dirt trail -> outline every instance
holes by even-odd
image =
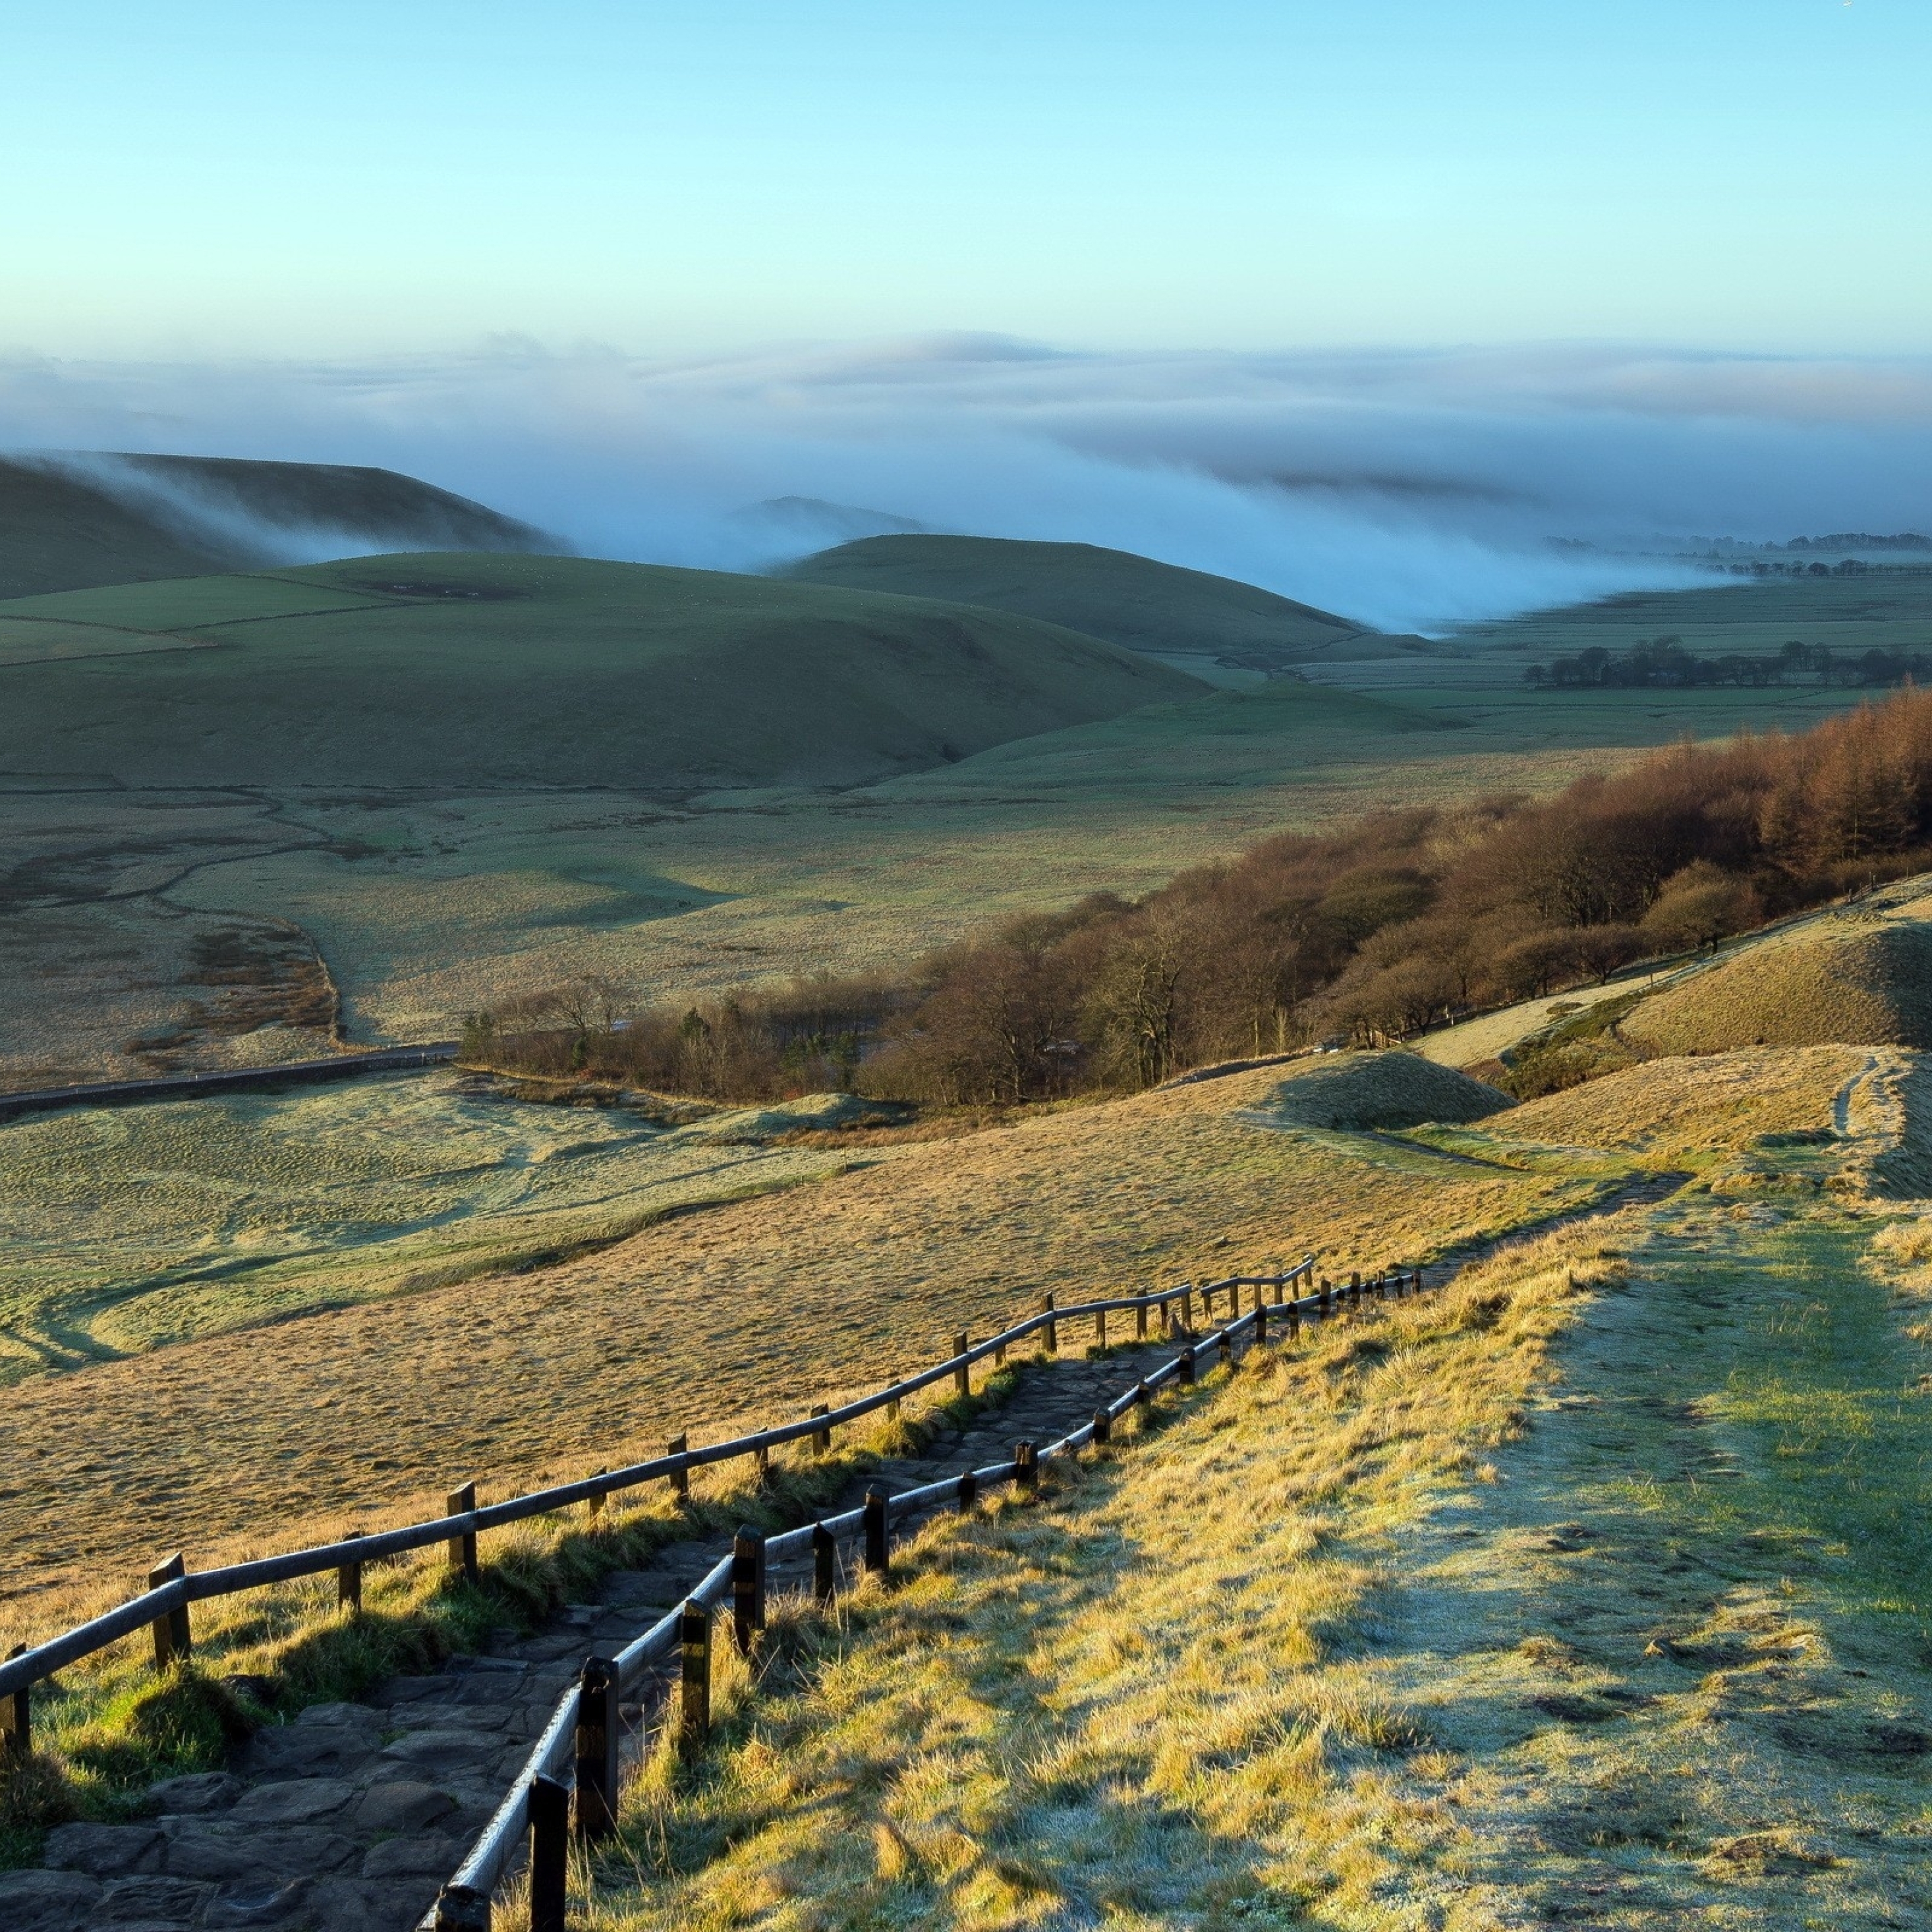
[[[1834,1131],[1842,1138],[1849,1138],[1852,1133],[1851,1110],[1861,1088],[1880,1070],[1881,1062],[1877,1054],[1869,1054],[1862,1069],[1846,1081],[1834,1097],[1832,1105],[1832,1123]]]
[[[45,1870],[0,1874],[0,1922],[10,1932],[76,1932],[102,1922],[136,1922],[152,1932],[241,1924],[290,1932],[408,1932],[498,1804],[586,1655],[611,1654],[685,1598],[728,1547],[728,1539],[711,1536],[668,1546],[648,1567],[608,1576],[596,1601],[568,1607],[535,1636],[506,1642],[489,1654],[452,1659],[436,1675],[394,1678],[367,1702],[322,1705],[255,1736],[224,1772],[174,1779],[154,1787],[144,1822],[70,1825],[50,1834]],[[1018,1390],[963,1428],[942,1430],[918,1457],[899,1460],[854,1482],[825,1514],[853,1508],[873,1483],[895,1494],[1008,1457],[1016,1439],[1050,1442],[1076,1428],[1163,1354],[1150,1344],[1101,1358],[1021,1363]],[[810,1561],[772,1567],[770,1587],[782,1592],[810,1588]],[[656,1700],[647,1690],[646,1702],[627,1705],[627,1749],[635,1756]]]

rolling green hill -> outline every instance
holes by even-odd
[[[849,542],[786,566],[778,574],[791,580],[934,598],[995,608],[1058,623],[1172,662],[1198,658],[1228,668],[1258,671],[1283,670],[1312,658],[1348,655],[1352,642],[1372,633],[1352,620],[1294,602],[1250,584],[1097,546],[944,536],[893,535]]]
[[[731,574],[553,557],[435,554],[378,556],[285,571],[104,588],[0,602],[0,771],[97,774],[130,784],[311,785],[464,790],[606,785],[654,790],[851,784],[957,760],[994,744],[1202,692],[1195,680],[1098,640],[1010,614]],[[47,655],[64,634],[77,640],[65,656]]]
[[[278,536],[296,544],[320,536],[349,538],[346,548],[524,550],[560,548],[557,541],[484,506],[393,471],[373,468],[175,456],[57,456],[0,460],[0,598],[193,575],[262,563],[290,553]]]

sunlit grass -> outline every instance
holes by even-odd
[[[1454,1864],[1458,1833],[1425,1732],[1361,1648],[1361,1630],[1390,1584],[1393,1538],[1426,1516],[1520,1427],[1520,1405],[1571,1297],[1612,1268],[1581,1234],[1550,1239],[1472,1274],[1443,1299],[1403,1305],[1249,1362],[1233,1378],[1156,1414],[1152,1429],[1052,1484],[1037,1506],[1003,1501],[974,1520],[937,1525],[908,1552],[897,1586],[861,1588],[830,1623],[800,1612],[779,1622],[758,1688],[733,1685],[719,1748],[691,1772],[661,1751],[628,1799],[622,1850],[608,1862],[592,1924],[662,1927],[1288,1923],[1312,1909],[1347,1915],[1366,1910],[1400,1872]]]
[[[128,1816],[155,1778],[219,1768],[230,1748],[254,1730],[314,1703],[364,1696],[398,1672],[429,1669],[452,1653],[474,1652],[590,1594],[610,1570],[638,1566],[673,1542],[724,1534],[747,1522],[774,1530],[803,1521],[884,1456],[914,1454],[940,1422],[958,1423],[1009,1398],[1024,1370],[1016,1363],[992,1375],[976,1394],[910,1400],[897,1418],[880,1418],[824,1456],[797,1450],[781,1458],[761,1484],[740,1463],[696,1472],[688,1498],[674,1498],[664,1484],[619,1493],[594,1515],[580,1510],[536,1519],[480,1538],[481,1579],[474,1583],[448,1568],[441,1547],[365,1567],[359,1611],[340,1606],[334,1573],[192,1606],[193,1654],[188,1661],[158,1674],[146,1630],[44,1681],[32,1694],[36,1759],[25,1769],[0,1763],[0,1866],[31,1860],[46,1828],[70,1819]],[[118,1596],[104,1592],[98,1603],[73,1604],[76,1612],[106,1610]]]

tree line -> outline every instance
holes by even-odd
[[[652,1004],[608,982],[581,980],[476,1016],[465,1034],[470,1058],[500,1066],[723,1098],[752,1100],[832,1088],[947,1105],[1000,1105],[1144,1088],[1199,1064],[1283,1052],[1313,1042],[1386,1042],[1487,1006],[1600,980],[1630,962],[1700,947],[1858,887],[1932,866],[1932,695],[1909,690],[1796,734],[1743,735],[1720,747],[1680,744],[1539,800],[1518,794],[1376,813],[1334,830],[1272,836],[1228,861],[1192,868],[1138,901],[1096,894],[1061,912],[1012,919],[878,980],[809,980],[700,1000]]]
[[[1932,670],[1932,656],[1922,652],[1896,652],[1875,647],[1856,655],[1835,653],[1828,644],[1789,641],[1775,654],[1726,654],[1703,657],[1684,650],[1681,639],[1674,636],[1638,644],[1623,653],[1598,646],[1526,668],[1523,678],[1532,688],[1560,690],[1730,686],[1763,687],[1805,680],[1845,687],[1890,686],[1922,678]]]

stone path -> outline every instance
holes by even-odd
[[[492,1655],[452,1660],[437,1676],[396,1678],[368,1702],[319,1706],[255,1735],[225,1772],[172,1779],[152,1788],[142,1822],[68,1825],[50,1834],[44,1870],[0,1874],[0,1932],[72,1932],[112,1925],[122,1932],[184,1932],[184,1928],[263,1928],[275,1932],[409,1932],[496,1806],[586,1655],[612,1654],[688,1593],[728,1545],[716,1537],[667,1546],[646,1568],[612,1574],[595,1604],[569,1607],[535,1636],[504,1644]],[[1152,1345],[1097,1361],[1067,1358],[1046,1369],[1026,1365],[1015,1395],[964,1429],[944,1431],[919,1458],[899,1460],[855,1484],[826,1514],[854,1507],[872,1482],[896,1492],[1009,1457],[1015,1440],[1053,1441],[1080,1424],[1168,1351]],[[809,1588],[810,1558],[772,1570],[773,1589]],[[636,1704],[626,1708],[634,1754],[641,1741],[646,1712]]]

